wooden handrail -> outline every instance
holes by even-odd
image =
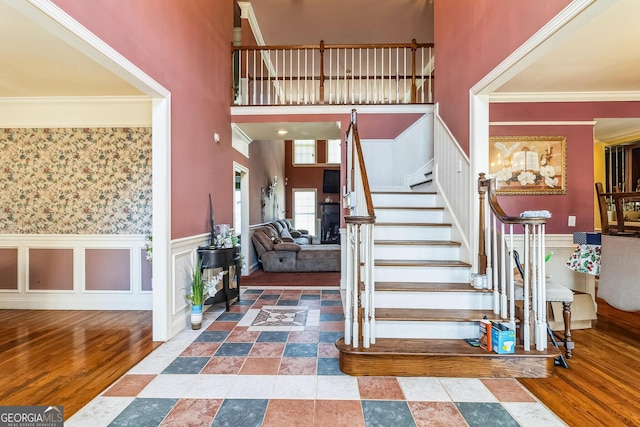
[[[368,216],[374,216],[374,210],[371,193],[370,187],[363,154],[360,140],[359,135],[356,124],[354,123],[353,130],[352,128],[354,145],[357,155],[362,179],[367,211]]]
[[[490,208],[499,221],[505,224],[519,224],[524,226],[531,225],[546,224],[548,218],[540,217],[529,217],[525,218],[512,216],[506,214],[498,202],[494,178],[487,178],[485,173],[480,173],[478,181],[478,190],[480,202],[479,217],[478,265],[478,272],[481,274],[486,274],[487,263],[485,226],[486,214],[484,210],[484,202],[486,198]]]
[[[300,45],[280,45],[258,46],[243,46],[231,45],[232,50],[246,50],[250,51],[257,50],[302,50],[306,49],[311,50],[320,50],[322,46],[325,51],[329,49],[361,49],[402,48],[415,49],[425,47],[434,47],[434,43],[418,43],[414,41],[415,42],[410,43],[362,44],[325,44],[321,42],[320,44]]]
[[[528,218],[516,217],[507,215],[499,204],[497,199],[497,195],[495,185],[495,179],[486,177],[485,173],[480,173],[479,184],[479,191],[481,194],[484,192],[488,193],[488,199],[489,205],[492,211],[500,221],[506,224],[518,224],[522,225],[535,224],[544,224],[547,222],[547,218],[543,217],[526,217]]]

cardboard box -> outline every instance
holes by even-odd
[[[590,294],[583,293],[574,291],[574,300],[571,305],[571,330],[582,329],[588,329],[592,327],[592,321],[597,319],[597,316],[594,302]],[[547,305],[547,320],[552,331],[564,331],[563,306],[561,302],[549,302]]]
[[[497,323],[493,323],[491,330],[491,339],[492,349],[495,353],[502,354],[507,354],[514,353],[516,344],[515,339],[515,331],[511,329],[504,325]]]
[[[491,330],[491,323],[488,319],[484,319],[479,322],[479,343],[481,348],[487,351],[492,351],[492,346],[491,341],[492,337]]]

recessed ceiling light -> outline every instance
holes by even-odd
[[[288,134],[288,131],[286,130],[279,130],[276,132],[280,135],[284,135]]]

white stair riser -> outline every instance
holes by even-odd
[[[420,210],[386,209],[376,209],[375,212],[377,222],[393,222],[414,223],[418,222],[427,223],[442,223],[443,211],[439,209]]]
[[[459,246],[431,245],[387,245],[375,244],[374,249],[374,254],[376,259],[395,260],[459,260]]]
[[[451,283],[469,283],[470,275],[469,268],[459,267],[422,267],[404,266],[400,267],[390,266],[374,266],[374,277],[376,282],[391,282],[395,281],[416,282],[427,282],[431,283],[436,282]]]
[[[477,338],[479,335],[479,327],[477,322],[451,322],[429,321],[388,321],[376,320],[375,325],[375,333],[377,338],[389,338],[442,339],[452,339]]]
[[[493,296],[490,292],[403,292],[393,291],[376,291],[374,300],[377,308],[439,309],[481,310],[492,310]]]
[[[417,207],[432,207],[436,206],[437,200],[437,196],[434,194],[424,194],[405,192],[404,193],[388,194],[384,193],[376,194],[377,193],[372,194],[372,199],[374,206],[385,206],[394,207],[398,206]]]
[[[427,226],[423,227],[409,226],[381,226],[376,224],[374,227],[374,239],[377,240],[451,240],[451,231],[450,227],[440,226]]]
[[[435,187],[433,181],[425,183],[424,183],[413,186],[412,189],[413,191],[430,192],[435,191]],[[408,184],[410,185],[414,185],[416,183],[412,184]],[[415,183],[420,182],[421,181],[415,181],[417,182]]]

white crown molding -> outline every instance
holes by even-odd
[[[636,91],[608,91],[606,92],[532,92],[528,93],[522,92],[500,93],[492,93],[489,98],[491,103],[519,103],[542,102],[609,102],[632,101],[640,101],[640,92]]]
[[[244,155],[247,158],[249,158],[249,146],[252,141],[250,137],[235,123],[232,123],[232,147],[237,151]]]
[[[103,127],[152,127],[152,107],[151,98],[144,96],[106,97],[34,97],[24,98],[14,97],[0,98],[0,127],[9,128],[63,128],[80,127],[84,128]]]
[[[524,43],[521,45],[470,89],[470,94],[490,94],[512,78],[542,55],[546,49],[541,48],[548,39],[560,31],[570,30],[570,22],[577,26],[577,17],[590,6],[596,2],[596,0],[574,0],[556,16],[546,24]]]
[[[237,3],[241,10],[241,18],[248,20],[258,46],[265,46],[265,42],[258,24],[257,19],[253,11],[251,3],[246,1],[238,1]]]
[[[489,126],[595,126],[596,121],[517,121],[509,122],[503,121],[505,122],[489,122]]]

